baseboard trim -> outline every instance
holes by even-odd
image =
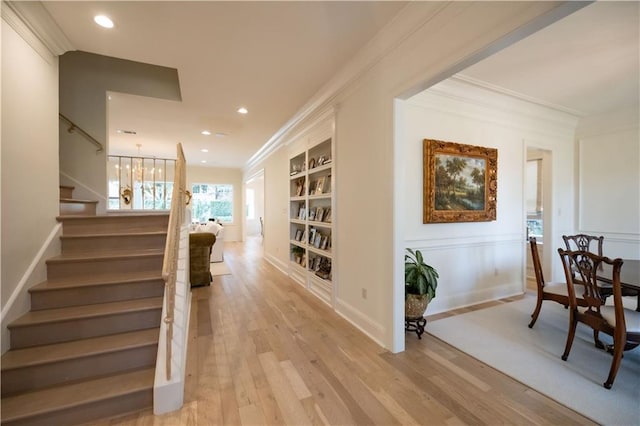
[[[384,348],[391,350],[391,348],[384,344],[385,328],[381,325],[373,321],[359,310],[343,300],[336,298],[334,311],[370,338],[379,345]]]
[[[289,276],[289,274],[288,265],[280,261],[280,260],[273,256],[268,254],[265,254],[264,259],[273,266],[284,274],[284,275]]]
[[[2,308],[0,316],[0,321],[3,322],[10,311],[13,305],[20,294],[25,291],[25,287],[27,284],[36,267],[43,262],[43,257],[45,253],[50,247],[52,243],[60,234],[62,227],[62,223],[57,223],[54,227],[23,275],[18,285],[12,293],[5,306]]]

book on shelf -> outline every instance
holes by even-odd
[[[316,183],[316,185],[314,193],[315,195],[319,195],[324,193],[325,179],[324,175],[323,177],[320,177]]]
[[[320,244],[320,248],[323,250],[327,250],[329,246],[329,244],[330,236],[326,235],[322,237]]]
[[[303,177],[296,179],[296,185],[295,196],[302,196],[304,192],[305,178]]]
[[[325,212],[324,213],[323,221],[329,223],[331,223],[331,208],[327,208]]]

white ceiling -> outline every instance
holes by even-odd
[[[182,141],[188,163],[217,167],[243,167],[249,158],[296,113],[301,106],[315,93],[405,5],[400,2],[208,2],[47,2],[43,4],[78,50],[170,67],[178,69],[183,102],[166,101],[112,92],[109,108],[109,135],[110,153],[124,155],[137,154],[136,144],[142,144],[141,154],[175,157],[175,142]],[[602,113],[612,109],[637,105],[639,96],[639,2],[600,2],[586,7],[460,73],[468,79],[582,116]],[[91,18],[98,13],[108,14],[117,26],[109,31],[96,26]],[[136,136],[116,133],[116,129],[136,130]],[[250,113],[242,117],[235,111],[245,105]],[[212,136],[200,135],[203,129],[211,130]],[[226,137],[215,137],[216,132],[226,133]]]
[[[597,2],[586,7],[461,72],[462,75],[521,95],[525,98],[582,116],[596,115],[620,108],[638,106],[640,91],[640,37],[639,28],[640,2]]]
[[[127,155],[137,153],[136,144],[141,143],[141,155],[175,158],[175,143],[182,142],[189,163],[218,167],[242,167],[252,155],[294,115],[298,109],[405,5],[400,2],[133,2],[62,2],[44,1],[44,5],[74,46],[79,50],[178,69],[183,102],[174,102],[122,94],[113,94],[109,108],[109,151],[113,154]],[[107,30],[93,24],[93,15],[106,14],[116,23],[113,29]],[[137,135],[117,134],[116,129],[135,130]],[[250,112],[243,117],[235,111],[244,105]],[[211,130],[212,136],[202,136],[200,131]],[[226,138],[215,137],[216,132],[226,133]],[[208,153],[199,152],[204,148],[210,149]]]

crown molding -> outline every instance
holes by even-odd
[[[336,102],[337,98],[356,83],[372,68],[382,60],[415,32],[448,7],[448,2],[410,2],[357,53],[350,62],[346,65],[326,84],[289,120],[248,160],[243,169],[250,170],[268,157],[284,143],[288,135],[295,131],[296,127],[307,122],[314,116],[323,115],[329,110],[334,110],[332,104]],[[321,113],[317,114],[318,109]]]
[[[552,131],[556,133],[569,133],[573,135],[578,124],[580,117],[570,113],[526,100],[508,93],[491,89],[484,84],[476,84],[458,76],[454,76],[433,86],[411,98],[407,103],[421,107],[479,120],[491,122],[504,126],[539,132],[543,130],[537,125],[545,122],[545,131]],[[524,120],[514,120],[514,116],[525,118]]]
[[[28,43],[42,56],[50,62],[51,58],[61,55],[68,51],[75,50],[75,48],[45,8],[41,2],[2,1],[2,18]]]
[[[453,79],[471,84],[478,87],[481,87],[490,91],[535,104],[554,110],[562,112],[578,117],[582,117],[588,115],[585,112],[549,102],[544,101],[533,97],[495,85],[461,74],[456,74]]]

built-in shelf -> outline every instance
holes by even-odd
[[[333,163],[333,136],[330,130],[331,126],[320,127],[327,133],[325,137],[311,135],[305,140],[296,141],[289,145],[297,149],[289,159],[289,206],[290,276],[325,302],[333,306],[335,283],[334,275],[332,234],[334,230],[333,221],[334,204],[333,193],[335,181]]]

